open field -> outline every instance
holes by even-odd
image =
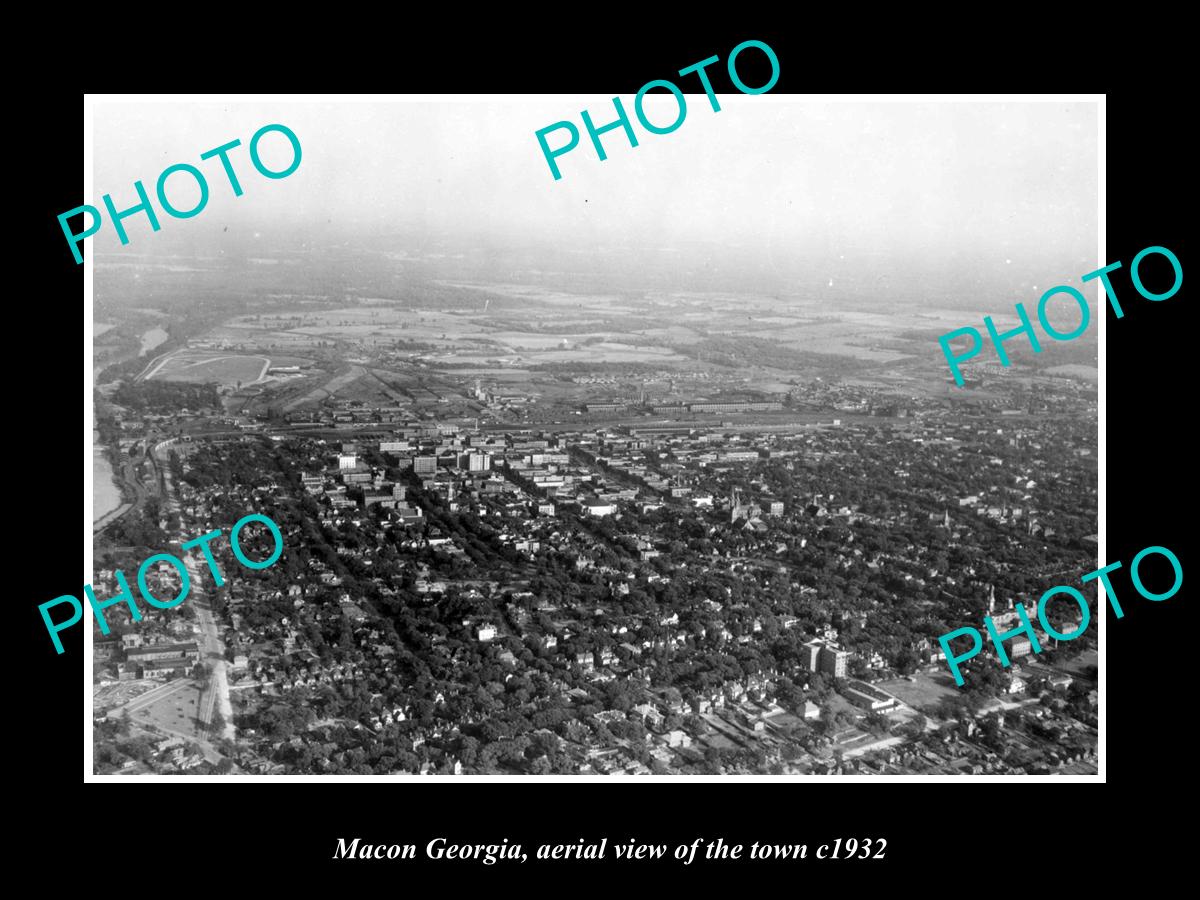
[[[595,344],[574,346],[568,349],[556,348],[538,351],[534,350],[507,353],[498,347],[490,352],[472,354],[468,353],[422,354],[423,358],[435,364],[460,364],[465,363],[482,366],[492,360],[519,362],[523,364],[567,363],[620,363],[625,362],[675,364],[687,363],[687,358],[663,348],[603,342]]]
[[[309,304],[304,295],[273,292],[270,306],[256,314],[250,304],[190,339],[191,347],[153,360],[142,376],[164,380],[241,385],[244,393],[226,403],[234,412],[292,414],[336,398],[372,406],[413,407],[417,415],[429,404],[452,404],[451,415],[479,415],[483,411],[470,397],[470,382],[479,377],[485,388],[566,405],[631,396],[642,390],[664,402],[715,398],[731,390],[780,395],[818,375],[830,374],[855,389],[885,388],[913,397],[948,396],[936,335],[973,319],[970,313],[931,306],[904,312],[867,307],[842,290],[774,294],[722,291],[569,292],[513,283],[517,273],[506,283],[476,279],[419,281],[396,286],[392,296],[372,288],[341,294],[343,306],[329,294]],[[1086,373],[1066,364],[1050,373],[1082,379]],[[986,402],[988,395],[977,390],[961,396],[967,404]],[[269,374],[271,366],[298,366],[300,372]],[[701,372],[712,382],[695,382]]]
[[[1098,665],[1098,652],[1093,649],[1089,649],[1080,654],[1078,657],[1059,667],[1063,670],[1072,674],[1080,674],[1088,667]]]
[[[263,381],[272,361],[266,356],[232,354],[227,352],[186,350],[171,354],[156,361],[149,366],[144,377],[148,380],[154,379],[178,382],[234,384],[240,383],[244,385]]]
[[[348,371],[328,379],[317,382],[308,390],[283,405],[283,412],[289,412],[307,404],[314,404],[329,397],[336,395],[361,377],[367,374],[365,370],[358,366],[351,366]]]
[[[645,335],[633,327],[645,323],[622,314],[620,322],[611,321],[614,311],[604,307],[605,318],[564,329],[555,309],[515,318],[510,310],[489,315],[482,309],[465,312],[413,309],[374,304],[319,311],[307,310],[285,311],[259,316],[240,316],[208,332],[206,339],[259,347],[276,359],[276,350],[325,341],[351,342],[369,351],[395,349],[399,354],[435,365],[475,365],[488,372],[519,364],[532,365],[547,363],[615,363],[630,362],[672,365],[688,364],[689,360],[664,344],[674,339],[686,344],[699,338],[687,328],[659,329]],[[155,373],[155,377],[177,377],[178,366]],[[513,327],[519,323],[533,326],[527,331]]]
[[[203,731],[198,726],[198,706],[201,690],[191,682],[180,688],[141,708],[131,712],[130,718],[133,723],[145,727],[156,727],[165,731],[177,733],[197,739],[203,738]]]
[[[952,676],[947,672],[931,676],[923,673],[915,674],[916,682],[910,682],[902,678],[881,682],[877,685],[880,689],[892,694],[908,706],[918,710],[927,706],[936,706],[944,699],[957,695]]]
[[[1098,666],[1098,655],[1095,649],[1086,650],[1077,657],[1068,661],[1057,663],[1053,665],[1044,665],[1038,657],[1028,657],[1022,661],[1022,668],[1029,674],[1047,675],[1058,674],[1067,674],[1077,678],[1083,679],[1084,683],[1093,683],[1085,673],[1089,666]]]
[[[1042,370],[1042,374],[1077,378],[1093,382],[1098,382],[1099,374],[1097,367],[1077,364],[1064,364]]]
[[[911,331],[944,328],[947,321],[960,321],[964,313],[930,309],[902,315],[830,306],[829,297],[737,295],[721,292],[645,292],[636,299],[606,294],[572,294],[530,285],[441,281],[436,284],[480,295],[476,309],[422,309],[420,296],[393,300],[366,298],[336,309],[282,309],[267,314],[238,316],[211,330],[206,338],[254,345],[271,354],[273,349],[324,340],[351,342],[369,348],[395,347],[399,352],[420,355],[432,363],[521,364],[588,362],[688,362],[672,348],[685,347],[708,337],[745,336],[778,342],[788,348],[880,363],[903,361],[927,350]],[[509,304],[492,304],[491,296],[524,304],[519,312]]]
[[[622,298],[616,295],[577,294],[547,289],[534,285],[497,283],[475,283],[452,281],[442,281],[438,283],[451,287],[487,292],[531,303],[544,304],[548,306],[565,306],[577,311],[579,308],[629,311],[629,307],[620,306]]]
[[[93,691],[97,707],[118,705],[108,711],[109,718],[118,718],[127,713],[132,724],[146,728],[155,728],[189,738],[203,738],[198,726],[198,711],[202,688],[190,679],[180,679],[169,682],[150,680],[108,686]]]

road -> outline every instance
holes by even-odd
[[[154,727],[163,733],[182,738],[188,743],[196,746],[201,752],[206,761],[215,765],[225,758],[208,740],[198,738],[191,732],[180,731],[163,724],[155,723]]]
[[[517,431],[590,430],[619,427],[687,426],[695,429],[718,428],[744,428],[750,430],[760,426],[765,416],[752,417],[752,422],[742,423],[735,414],[715,414],[687,419],[676,418],[616,417],[611,418],[598,416],[553,422],[480,422],[480,431],[503,433]],[[187,436],[196,440],[224,437],[277,436],[284,437],[290,435],[344,439],[354,435],[393,435],[396,426],[386,423],[355,423],[344,427],[306,423],[261,425],[255,430],[220,428],[190,431]],[[862,413],[794,413],[790,415],[780,415],[779,426],[793,426],[799,428],[826,423],[829,418],[836,415],[844,424],[867,421],[877,425],[900,421],[889,417],[873,417]],[[325,393],[324,389],[315,389],[312,393]],[[804,420],[804,416],[812,417],[812,421]]]
[[[108,713],[108,718],[117,718],[123,713],[134,713],[152,704],[168,698],[184,689],[197,687],[196,683],[189,679],[177,679],[155,688],[142,694],[120,707],[115,708]]]
[[[212,741],[222,737],[234,740],[236,736],[233,720],[233,712],[227,675],[227,663],[224,657],[224,647],[219,635],[219,630],[206,600],[197,592],[190,599],[194,602],[198,620],[201,627],[201,657],[211,668],[211,677],[201,702],[201,708],[198,715]],[[207,570],[201,573],[190,556],[185,559],[194,588],[200,577],[209,576]],[[213,710],[218,707],[225,724],[221,733],[216,733],[213,721]]]
[[[93,531],[98,532],[124,515],[134,508],[134,504],[125,502],[93,523]]]
[[[159,702],[164,701],[183,691],[197,689],[200,685],[192,679],[177,679],[154,688],[138,696],[122,706],[108,710],[107,717],[111,719],[119,719],[128,714],[131,721],[144,726],[149,723],[141,720],[134,720],[134,715],[144,709]],[[198,737],[194,731],[178,730],[160,721],[156,720],[149,724],[154,730],[184,739],[189,744],[197,746],[206,760],[213,764],[219,763],[223,757],[208,737]]]
[[[151,493],[144,483],[137,475],[135,462],[123,453],[123,457],[120,476],[125,485],[134,495],[134,503],[125,503],[93,523],[93,533],[97,533],[130,511],[139,508],[144,504]],[[169,439],[156,445],[148,458],[152,468],[157,470],[158,459],[154,454],[158,453],[159,449],[169,444],[174,443],[174,439]]]
[[[256,384],[264,381],[272,361],[267,357],[256,354],[234,354],[222,356],[189,357],[185,355],[183,351],[176,350],[155,358],[134,380],[138,381],[151,379],[169,362],[177,358],[187,363],[172,370],[171,374],[176,374],[205,364],[233,358],[246,358],[262,360],[263,365],[257,378],[248,384]]]
[[[123,503],[116,509],[97,520],[93,524],[93,533],[98,532],[130,511],[143,505],[148,495],[148,491],[137,477],[133,461],[123,454],[123,458],[119,476],[127,489],[133,493],[135,498],[133,503]]]
[[[198,641],[201,660],[210,668],[211,674],[198,711],[198,717],[209,740],[215,740],[224,737],[232,741],[236,738],[223,643],[220,636],[220,630],[208,604],[205,587],[212,577],[205,562],[202,570],[195,553],[188,553],[182,557],[189,576],[191,589],[187,599],[193,605],[201,631]],[[165,464],[159,468],[166,485],[166,502],[173,513],[179,513],[179,505],[173,493],[169,468]],[[213,717],[214,709],[219,709],[225,723],[223,730],[218,734],[214,728]],[[174,441],[163,441],[153,448],[152,454],[157,454]]]
[[[157,356],[148,363],[141,373],[134,377],[133,381],[136,382],[143,380],[156,372],[166,360],[169,357],[177,351],[171,351]]]
[[[862,755],[869,752],[878,751],[906,743],[909,739],[902,735],[889,736],[844,752],[844,759],[850,759]]]
[[[106,717],[113,719],[119,719],[125,714],[132,714],[159,701],[166,699],[186,688],[194,688],[199,686],[195,682],[189,679],[179,679],[155,687],[133,698],[124,704],[108,710]]]
[[[256,689],[262,687],[269,687],[274,686],[274,682],[261,682],[252,680],[230,687],[230,691],[235,691],[251,689]]]

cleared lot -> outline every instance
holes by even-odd
[[[186,683],[141,708],[137,708],[131,714],[131,719],[135,724],[145,727],[155,727],[194,738],[202,738],[202,732],[198,725],[197,717],[201,692],[196,684]]]
[[[921,673],[914,676],[916,680],[911,682],[902,678],[879,682],[878,687],[885,691],[894,695],[907,705],[919,711],[924,707],[935,707],[944,699],[956,695],[956,688],[952,678],[948,673],[931,675]]]

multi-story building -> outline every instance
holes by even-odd
[[[839,650],[829,646],[822,646],[818,662],[820,672],[832,675],[838,678],[845,677],[847,673],[850,653],[844,650]]]
[[[142,663],[140,667],[142,678],[160,677],[169,674],[173,674],[186,676],[190,674],[196,663],[196,659],[180,657],[170,657]]]
[[[127,661],[132,664],[142,664],[152,661],[176,658],[185,658],[194,660],[199,658],[199,649],[195,641],[181,644],[156,644],[127,650]]]
[[[489,470],[491,461],[490,455],[483,453],[463,453],[458,459],[459,468],[464,468],[471,472],[479,472]]]
[[[619,412],[627,409],[628,405],[624,403],[587,403],[586,408],[587,412],[592,413]]]
[[[820,652],[823,646],[822,642],[818,640],[813,640],[802,645],[801,660],[801,665],[807,672],[814,672],[818,671]]]
[[[782,410],[782,403],[772,401],[768,402],[740,402],[718,403],[693,403],[689,405],[690,411],[698,413],[740,412],[755,411],[777,411]]]
[[[844,650],[840,650],[821,639],[815,639],[802,645],[801,656],[801,666],[810,673],[819,672],[831,675],[838,678],[845,677],[847,673],[850,653]]]
[[[867,710],[891,712],[899,708],[897,699],[873,686],[860,681],[851,681],[843,688],[839,688],[840,692],[853,703]]]

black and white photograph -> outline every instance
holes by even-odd
[[[1170,883],[1189,856],[1177,812],[1189,775],[1191,468],[1192,315],[1186,294],[1190,216],[1184,29],[1159,16],[1112,21],[1042,8],[964,19],[928,9],[673,9],[659,28],[650,9],[534,8],[242,12],[209,32],[162,28],[162,17],[69,15],[30,33],[9,123],[28,145],[11,165],[9,367],[9,595],[18,616],[5,717],[18,752],[14,881],[110,894],[144,890],[254,897],[425,894],[738,897],[752,891],[884,893],[916,887],[980,894],[1097,889],[1127,877]]]
[[[1094,780],[1100,770],[1099,585],[1079,580],[1105,562],[1100,546],[1099,329],[1109,302],[1099,279],[1080,280],[1101,267],[1102,127],[1099,97],[814,97],[733,90],[679,95],[660,89],[616,107],[612,96],[89,98],[92,210],[64,224],[64,255],[81,249],[91,302],[91,595],[81,595],[91,709],[89,778],[371,778],[874,777],[929,780],[978,776]],[[1040,620],[1038,600],[1053,585],[1074,585],[1087,602],[1056,599]],[[1163,258],[1142,263],[1146,284],[1165,292],[1171,268]],[[50,608],[47,643],[71,609]]]

